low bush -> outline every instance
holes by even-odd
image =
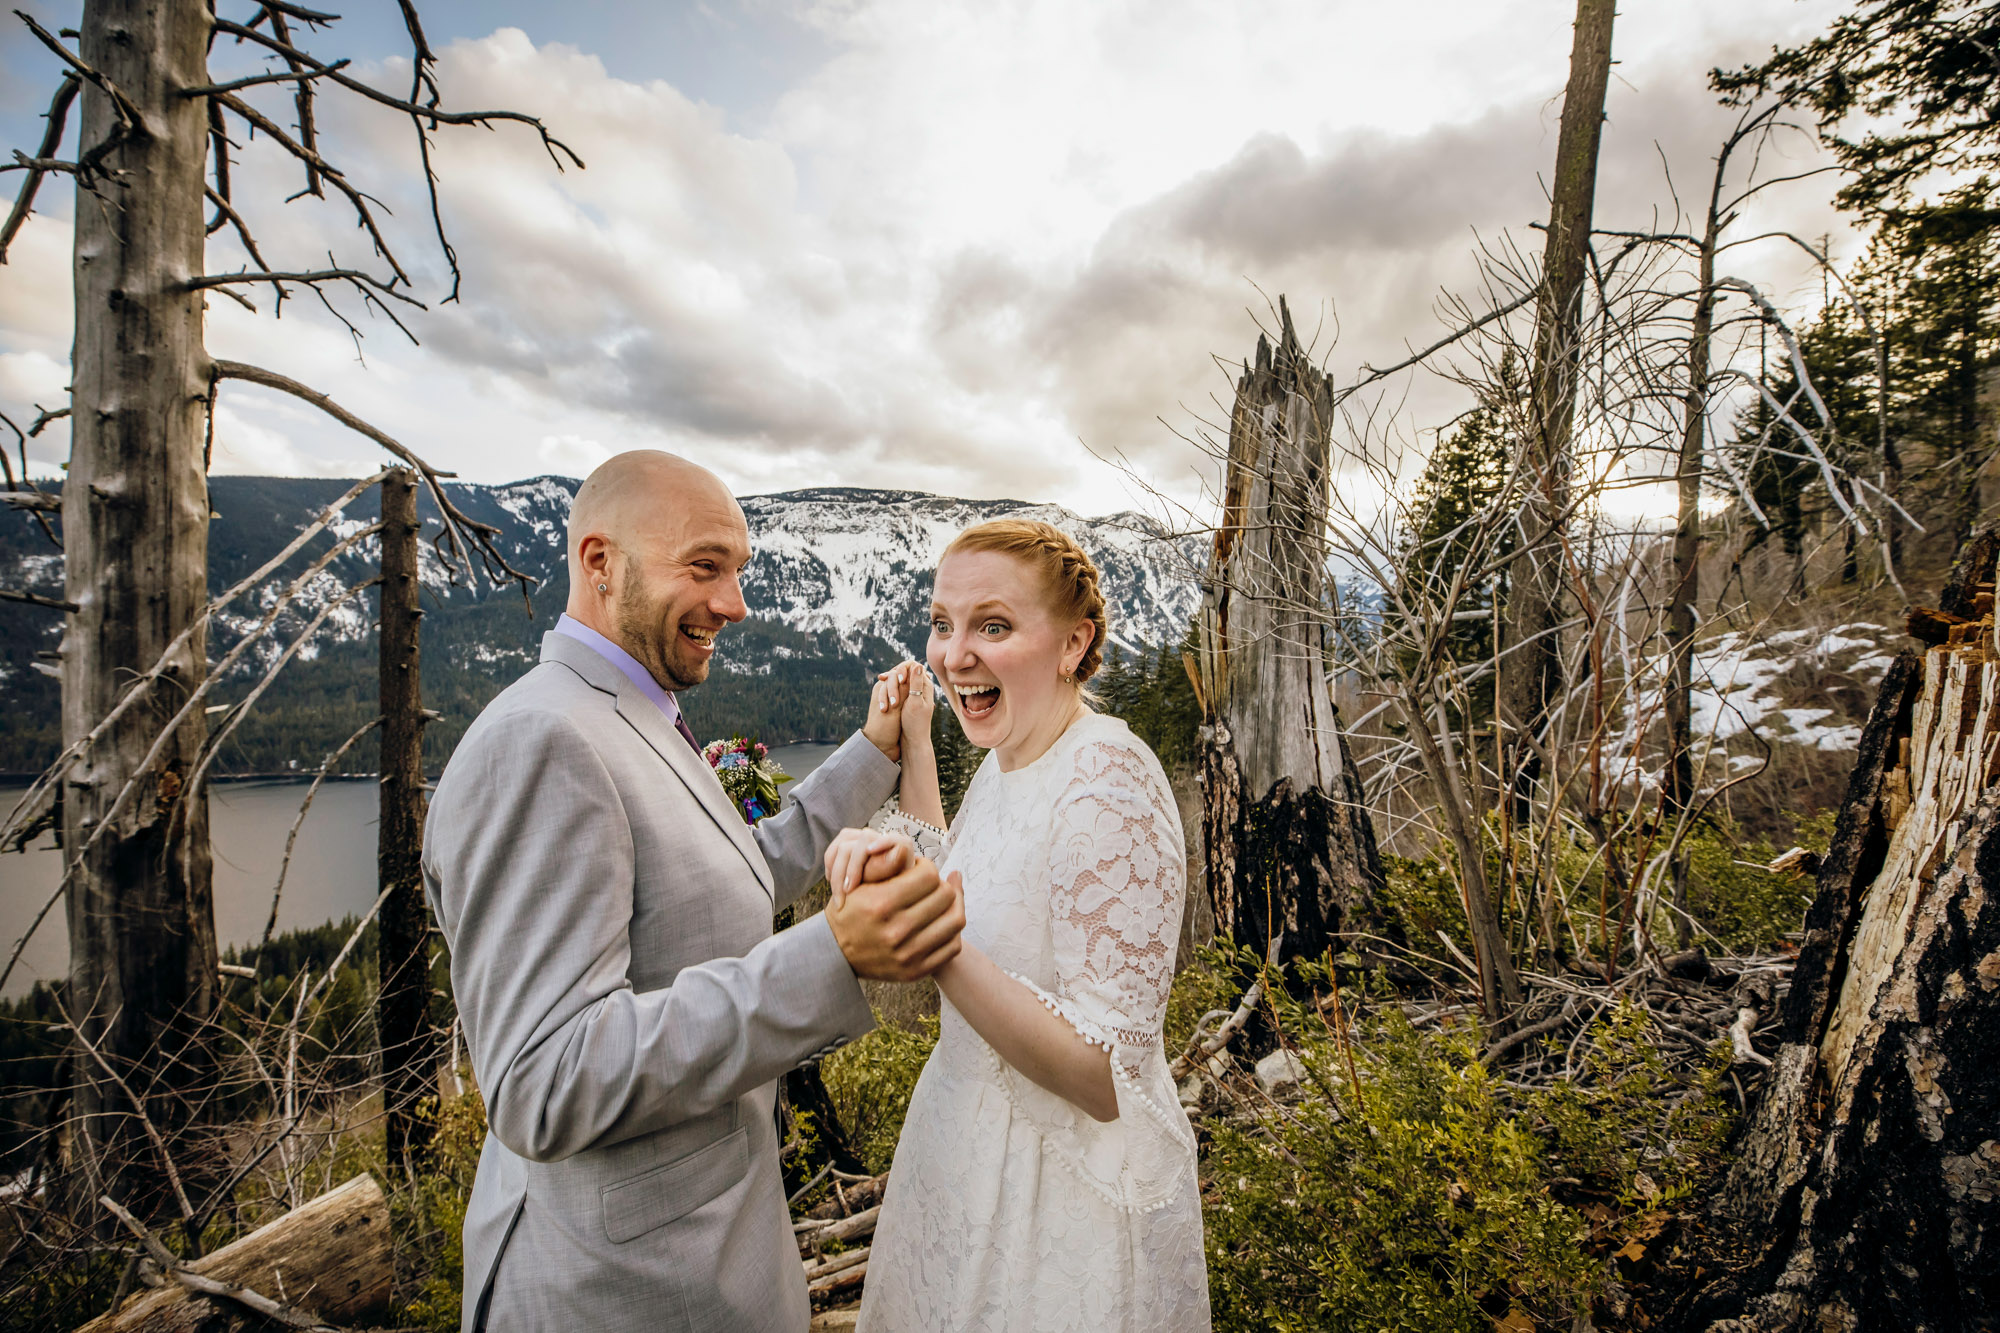
[[[824,1059],[820,1065],[821,1075],[847,1141],[871,1173],[888,1171],[913,1090],[939,1035],[937,1016],[919,1017],[914,1031],[879,1020],[877,1028]]]

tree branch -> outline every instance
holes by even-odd
[[[522,112],[503,111],[451,112],[399,98],[338,72],[295,47],[243,25],[224,20],[216,20],[215,31],[236,35],[264,46],[281,56],[297,60],[307,69],[331,78],[336,83],[382,105],[417,116],[436,124],[475,125],[490,126],[490,122],[499,121],[523,124],[536,128],[544,147],[559,170],[563,169],[562,156],[567,156],[576,167],[584,170],[585,164],[575,151],[549,133],[540,119]]]
[[[319,170],[355,206],[360,223],[370,234],[378,254],[390,264],[396,275],[406,285],[413,285],[408,275],[399,264],[375,220],[365,195],[346,181],[343,174],[324,160],[318,152],[305,146],[293,138],[260,112],[233,94],[214,95],[214,102],[236,113],[255,129],[265,133],[306,164]]]
[[[223,84],[202,85],[184,89],[177,95],[188,98],[210,96],[215,94],[234,92],[247,88],[277,83],[298,82],[302,84],[327,75],[351,64],[351,60],[343,58],[318,71],[283,72],[277,71],[255,76],[249,76]]]
[[[80,78],[98,87],[111,102],[120,122],[119,128],[102,143],[79,153],[79,180],[86,171],[94,176],[97,164],[127,138],[150,137],[151,131],[141,111],[117,85],[78,57],[24,11],[17,9],[15,13],[44,45],[70,66]]]
[[[254,27],[267,14],[283,14],[300,20],[312,25],[322,25],[338,21],[341,15],[316,11],[280,0],[263,0],[260,13],[252,18],[251,22]]]
[[[449,565],[452,556],[467,557],[471,552],[461,547],[455,532],[462,530],[470,534],[470,544],[477,549],[488,574],[496,584],[509,579],[521,587],[525,599],[536,578],[509,565],[493,541],[500,529],[469,518],[450,500],[435,469],[406,446],[334,402],[330,397],[276,372],[239,362],[218,359],[214,364],[218,377],[241,380],[290,394],[314,406],[356,432],[367,437],[415,469],[424,477],[427,487],[444,518],[444,532],[436,544]]]
[[[217,227],[226,223],[233,226],[251,259],[261,267],[268,270],[269,264],[262,256],[246,222],[225,197],[215,187],[204,185],[206,196],[218,209]]]
[[[79,75],[67,72],[53,97],[46,116],[47,127],[41,144],[33,162],[51,161],[60,145],[65,130],[67,115],[80,87]],[[0,264],[6,263],[9,246],[31,212],[42,178],[54,167],[40,168],[30,165],[27,176],[4,223],[0,223]],[[16,153],[17,160],[26,160]]]
[[[12,602],[37,606],[72,614],[81,610],[77,603],[51,598],[30,592],[0,588],[0,601]]]
[[[311,79],[320,75],[303,70],[299,61],[286,57],[287,67],[298,77],[294,98],[301,144],[310,150],[317,152],[317,135]],[[268,8],[267,12],[274,35],[288,45],[293,44],[284,9]],[[324,198],[319,172],[308,163],[306,167],[306,190],[316,198]],[[328,69],[337,69],[348,62],[340,60]]]
[[[358,286],[364,284],[418,309],[428,309],[423,303],[397,288],[396,283],[383,281],[363,271],[337,268],[328,270],[287,272],[247,271],[231,274],[204,275],[190,280],[186,284],[189,289],[218,288],[240,283],[273,283],[294,282],[307,285],[323,281],[345,280]]]

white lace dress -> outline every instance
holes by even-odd
[[[1193,1135],[1168,1071],[1161,1029],[1184,903],[1183,835],[1168,784],[1155,756],[1117,719],[1089,713],[1032,764],[1009,774],[989,755],[971,783],[938,862],[942,872],[961,871],[968,901],[965,936],[1089,1040],[1109,1049],[1120,1116],[1104,1124],[1018,1074],[945,1001],[939,1041],[914,1090],[870,1257],[858,1328],[879,1333],[941,1333],[967,1329],[1094,1333],[1206,1330],[1210,1323]]]

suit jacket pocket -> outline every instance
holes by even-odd
[[[610,1241],[621,1244],[675,1221],[707,1203],[749,1174],[747,1127],[686,1156],[601,1189],[604,1227]]]

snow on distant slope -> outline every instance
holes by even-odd
[[[829,633],[849,652],[880,639],[907,647],[922,640],[932,570],[951,538],[971,524],[1009,514],[1048,521],[1076,538],[1099,565],[1114,638],[1130,646],[1180,640],[1199,600],[1192,578],[1199,545],[1167,539],[1150,519],[1130,513],[1087,519],[1058,506],[1007,500],[973,501],[906,491],[820,488],[742,498],[754,555],[743,581],[750,614],[807,634]],[[516,566],[560,585],[567,515],[577,482],[543,476],[503,486],[452,486],[453,497],[472,517],[498,526],[501,549]],[[444,580],[426,549],[425,583]]]
[[[1131,513],[1087,520],[1055,505],[1028,505],[1012,501],[968,501],[908,492],[823,489],[745,498],[742,502],[756,555],[745,577],[745,594],[753,613],[807,633],[831,632],[850,650],[872,637],[903,644],[924,624],[931,574],[950,539],[970,525],[1003,515],[1047,521],[1074,537],[1099,565],[1114,637],[1130,645],[1178,641],[1194,612],[1198,594],[1189,576],[1193,551],[1164,537],[1148,518]]]

